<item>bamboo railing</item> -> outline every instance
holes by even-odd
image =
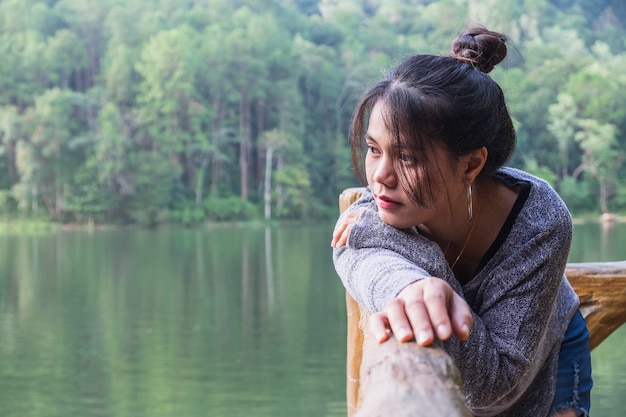
[[[428,416],[465,417],[471,415],[464,406],[460,391],[458,371],[445,351],[439,346],[421,347],[414,342],[401,343],[393,338],[382,344],[369,341],[361,326],[368,313],[346,292],[347,324],[347,383],[346,388],[348,416],[356,417],[401,416],[414,417]],[[626,321],[626,261],[595,263],[568,263],[565,273],[581,301],[581,311],[586,320],[590,336],[590,348],[595,348]],[[338,198],[341,213],[358,199],[363,188],[347,188]]]

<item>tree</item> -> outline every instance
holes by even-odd
[[[309,216],[314,209],[311,198],[312,193],[311,182],[307,171],[304,166],[299,166],[294,164],[283,167],[276,172],[276,182],[283,190],[281,198],[277,205],[277,217],[287,219],[292,219],[311,218],[316,216]]]
[[[225,40],[229,54],[230,78],[233,86],[234,100],[237,106],[238,121],[237,128],[239,143],[240,195],[244,202],[248,200],[250,179],[255,178],[254,172],[261,172],[254,169],[255,138],[266,129],[266,111],[268,91],[273,88],[272,82],[290,76],[284,71],[290,67],[282,63],[280,58],[289,56],[289,44],[284,41],[290,38],[273,16],[267,13],[255,13],[244,5],[233,14],[232,28]]]
[[[200,100],[195,89],[197,74],[201,67],[196,55],[200,45],[199,33],[189,26],[182,26],[161,32],[142,49],[141,58],[135,67],[142,78],[137,99],[141,127],[138,133],[142,146],[146,151],[158,153],[169,159],[174,166],[183,174],[185,178],[177,179],[184,187],[194,191],[198,167],[194,162],[192,154],[199,147],[205,149],[207,144],[204,131],[209,129],[210,117],[209,110]]]
[[[98,168],[94,159],[89,159],[85,164],[78,168],[67,186],[62,206],[63,212],[71,216],[68,220],[81,222],[86,221],[90,224],[107,220],[106,215],[109,211],[115,208],[115,199],[110,193],[106,185],[100,182],[98,178]]]
[[[75,169],[81,165],[84,158],[84,145],[89,142],[87,119],[89,100],[82,94],[67,90],[51,89],[36,98],[34,107],[28,109],[24,116],[24,124],[28,127],[26,136],[17,149],[22,155],[18,156],[16,165],[20,174],[20,183],[24,183],[30,191],[31,206],[36,210],[38,198],[42,199],[52,219],[60,220],[62,212],[63,195]],[[21,192],[18,198],[26,198],[27,193]],[[21,207],[26,207],[26,201],[22,201]]]
[[[87,66],[87,57],[81,41],[77,34],[67,29],[61,29],[52,36],[47,39],[47,46],[44,56],[49,64],[48,67],[50,72],[51,84],[65,89],[69,88],[72,83],[74,75],[83,68]]]
[[[166,211],[176,181],[180,174],[180,168],[171,164],[168,156],[156,152],[137,150],[128,156],[130,164],[128,172],[128,182],[130,186],[130,191],[120,204],[124,211],[132,221],[145,226],[155,226],[166,221]]]
[[[587,172],[599,182],[599,205],[602,213],[608,213],[608,200],[613,191],[613,186],[615,182],[615,176],[623,160],[625,155],[624,151],[620,151],[616,148],[615,131],[615,126],[608,124],[602,124],[595,120],[591,119],[581,119],[579,123],[580,130],[575,134],[575,138],[580,144],[583,154],[583,161],[576,169],[573,174],[575,179],[579,173]]]
[[[105,49],[105,38],[103,34],[103,27],[107,10],[109,6],[108,1],[104,0],[60,0],[54,5],[54,10],[63,16],[65,22],[74,33],[82,40],[84,52],[86,56],[86,65],[75,73],[74,89],[84,92],[88,90],[96,84],[98,75],[100,70],[100,64],[101,58]]]
[[[271,198],[273,161],[273,154],[278,151],[288,143],[283,133],[275,129],[273,130],[264,132],[259,142],[266,149],[265,156],[266,160],[265,164],[264,187],[264,216],[266,220],[271,219]]]
[[[555,179],[556,188],[578,207],[587,210],[589,199],[605,180],[603,205],[612,210],[624,208],[625,195],[614,192],[626,179],[625,164],[606,165],[613,155],[618,163],[626,146],[626,72],[624,9],[619,0],[542,0],[467,2],[452,0],[321,0],[197,0],[190,2],[165,0],[0,0],[0,174],[0,192],[13,208],[13,195],[21,213],[71,221],[90,217],[152,224],[167,219],[163,213],[194,213],[172,218],[200,220],[203,215],[228,219],[253,217],[265,206],[273,218],[296,218],[311,214],[333,216],[339,191],[355,184],[347,136],[351,115],[362,90],[408,53],[445,53],[451,41],[465,23],[483,23],[512,37],[507,60],[490,74],[503,88],[518,134],[518,148],[510,164]],[[597,148],[592,137],[614,137],[612,144]],[[605,167],[612,175],[593,174],[596,165]],[[284,145],[267,138],[280,134]],[[298,187],[310,191],[306,199]],[[467,21],[467,16],[480,18],[478,22]]]
[[[15,106],[5,106],[0,108],[0,157],[2,157],[0,164],[2,171],[5,175],[0,175],[1,180],[0,189],[6,190],[19,181],[19,177],[16,167],[16,143],[25,137],[23,119]]]
[[[568,156],[570,144],[574,141],[574,137],[576,126],[577,117],[576,112],[576,105],[573,98],[569,95],[565,94],[559,94],[556,103],[548,107],[549,117],[549,123],[547,127],[550,132],[557,140],[560,159],[560,169],[557,170],[558,174],[558,179],[557,184],[561,184],[562,179],[569,175],[569,156]]]
[[[135,139],[137,130],[136,120],[123,112],[112,102],[105,104],[99,114],[95,145],[91,157],[97,169],[97,182],[106,186],[117,205],[121,201],[133,193],[130,177],[130,156],[136,149]]]

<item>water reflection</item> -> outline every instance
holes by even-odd
[[[342,415],[345,343],[343,337],[343,292],[329,263],[328,227],[234,229],[225,227],[193,231],[179,230],[152,232],[110,232],[87,235],[72,233],[44,236],[6,236],[0,242],[4,255],[0,268],[0,416],[66,416],[70,415],[119,416],[273,416]]]
[[[264,234],[265,238],[265,257],[266,269],[265,274],[267,282],[267,294],[268,304],[270,307],[274,305],[274,275],[273,264],[272,247],[273,249],[272,240],[272,228],[266,225]]]
[[[591,412],[594,417],[607,417],[621,415],[626,415],[626,404],[624,400],[624,392],[626,392],[626,361],[623,356],[623,346],[626,341],[626,327],[622,326],[592,352],[592,363],[594,382],[594,387],[592,391],[592,408]],[[620,223],[605,223],[588,222],[575,225],[570,262],[597,262],[626,260],[626,224]]]
[[[626,223],[614,223],[610,224],[594,222],[575,223],[573,240],[569,260],[571,262],[601,262],[626,260],[626,252],[624,249],[626,246]]]
[[[2,236],[0,242],[0,415],[8,417],[29,416],[153,416],[345,416],[345,321],[344,294],[330,263],[330,225],[299,227],[216,227],[194,230],[128,231],[101,232],[93,234],[63,233],[35,236]],[[626,361],[621,354],[626,332],[622,328],[593,352],[595,381],[593,417],[624,415],[626,410],[622,400],[626,378]],[[577,225],[570,262],[621,260],[625,258],[626,224],[604,230],[597,224]]]

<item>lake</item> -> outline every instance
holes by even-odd
[[[332,267],[329,244],[332,224],[298,226],[203,226],[195,229],[125,230],[50,233],[0,236],[0,415],[4,417],[105,416],[117,417],[230,416],[270,417],[345,416],[345,318],[344,291]],[[626,359],[622,353],[626,332],[623,327],[593,352],[594,381],[592,416],[599,417],[626,415]],[[626,260],[626,223],[605,230],[597,223],[576,224],[570,262]]]

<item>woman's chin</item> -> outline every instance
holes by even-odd
[[[386,211],[379,208],[378,212],[381,220],[385,223],[393,227],[400,229],[405,229],[414,226],[405,220],[407,219],[403,217],[396,214],[390,213]]]

